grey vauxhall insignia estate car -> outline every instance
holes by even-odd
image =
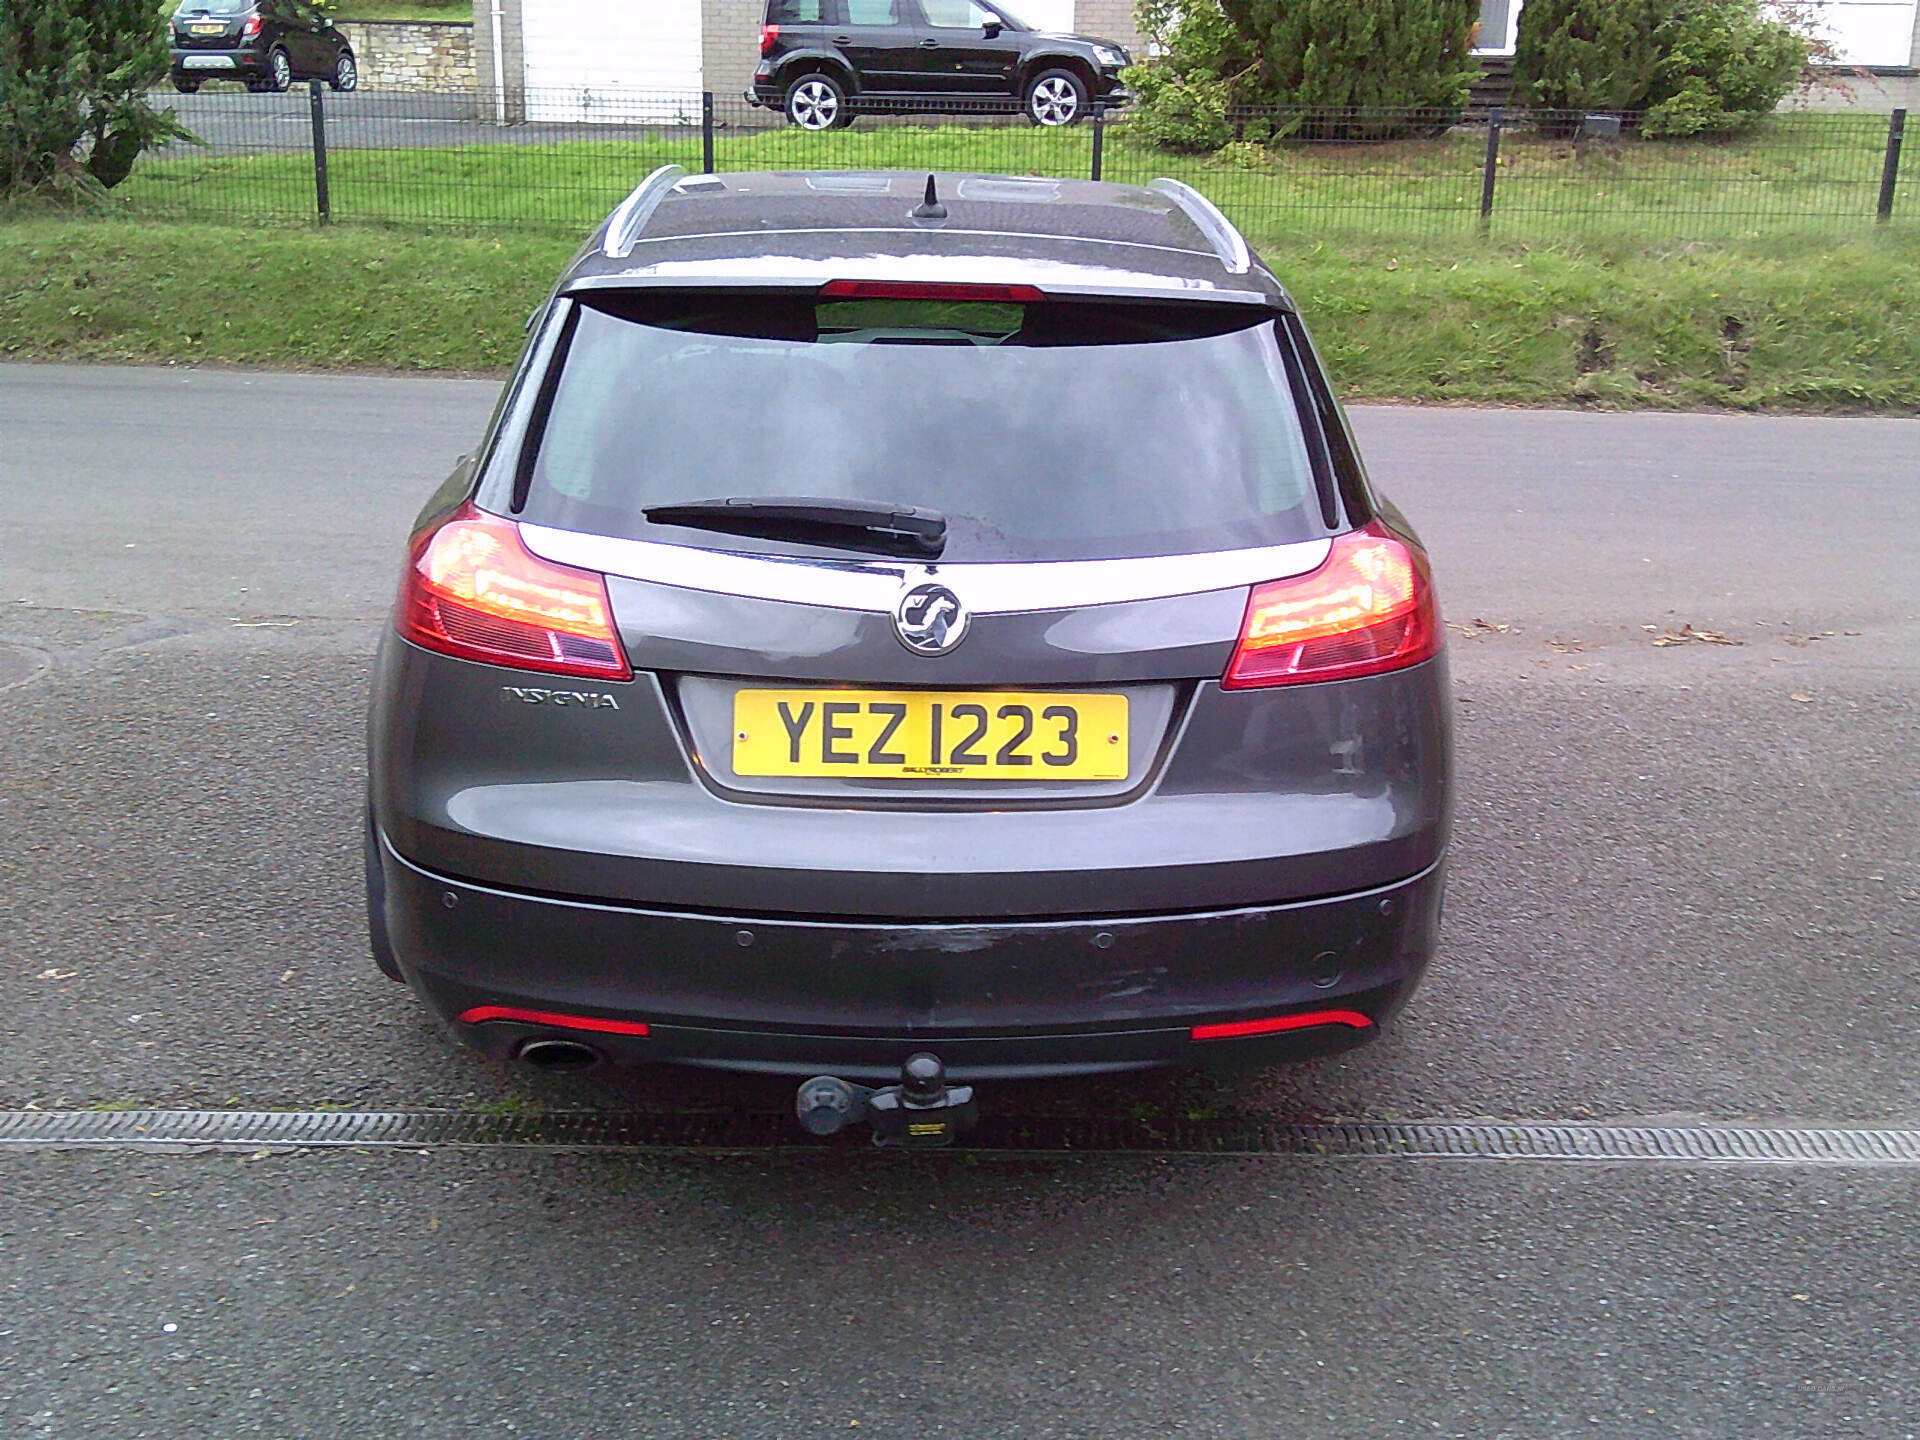
[[[1450,814],[1451,704],[1429,562],[1408,523],[1376,493],[1293,303],[1222,213],[1189,187],[877,172],[687,175],[670,166],[643,181],[571,263],[542,309],[476,458],[464,461],[420,514],[373,684],[367,876],[375,957],[469,1044],[540,1064],[675,1062],[876,1083],[925,1051],[957,1082],[1321,1055],[1367,1040],[1409,995],[1437,942]]]

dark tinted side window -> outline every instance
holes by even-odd
[[[897,0],[845,0],[849,24],[859,26],[893,26],[901,23],[900,9]]]
[[[831,0],[770,0],[766,18],[769,24],[832,24]]]

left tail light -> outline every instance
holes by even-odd
[[[1440,632],[1429,567],[1424,553],[1377,522],[1335,538],[1325,563],[1309,574],[1258,585],[1253,589],[1237,646],[1222,682],[1225,689],[1237,689],[1348,679],[1410,666],[1432,657],[1439,648]]]
[[[424,648],[460,658],[516,668],[607,680],[630,680],[632,673],[612,619],[605,578],[597,573],[551,562],[532,555],[523,544],[516,524],[465,504],[414,537],[395,617],[396,628],[404,638]]]
[[[760,54],[762,58],[769,57],[778,39],[779,33],[779,28],[777,24],[763,24],[760,29]]]

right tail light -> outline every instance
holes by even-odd
[[[1377,522],[1335,538],[1326,561],[1310,574],[1259,584],[1252,591],[1238,643],[1222,682],[1225,689],[1242,689],[1353,678],[1410,666],[1431,658],[1439,649],[1440,631],[1429,566],[1423,552]]]

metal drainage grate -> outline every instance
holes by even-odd
[[[1920,1130],[1714,1126],[1658,1126],[1425,1122],[1276,1124],[1253,1120],[1171,1121],[989,1116],[961,1144],[974,1152],[1211,1154],[1733,1164],[1920,1165]],[[580,1112],[519,1116],[451,1112],[89,1111],[0,1111],[0,1147],[171,1149],[205,1147],[499,1147],[691,1151],[801,1151],[862,1146],[857,1135],[826,1142],[811,1139],[785,1114],[648,1114]]]

